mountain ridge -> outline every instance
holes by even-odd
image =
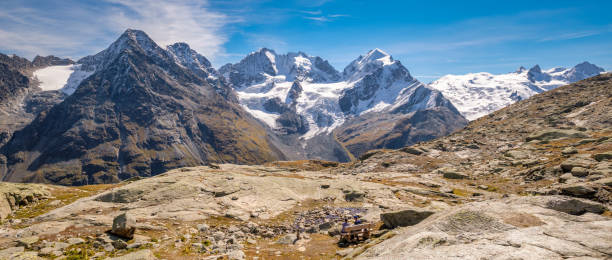
[[[583,62],[571,68],[556,67],[543,71],[538,64],[527,70],[521,66],[516,72],[504,74],[493,74],[485,72],[463,74],[465,75],[446,75],[428,85],[442,92],[470,121],[497,110],[517,101],[525,99],[535,94],[546,91],[603,73],[603,69],[588,62]]]

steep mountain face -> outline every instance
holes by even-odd
[[[142,31],[128,30],[105,50],[95,55],[86,57],[78,61],[79,69],[92,74],[80,83],[73,94],[47,112],[41,114],[29,125],[14,134],[12,139],[0,150],[6,157],[2,180],[13,181],[46,182],[71,185],[114,182],[134,176],[151,176],[176,167],[199,165],[209,162],[258,163],[284,158],[271,143],[264,128],[241,109],[239,105],[222,97],[206,79],[193,72],[189,64],[205,61],[196,57],[191,63],[176,57],[179,52],[175,47],[172,52],[160,48]],[[183,48],[184,53],[191,53]]]
[[[193,50],[185,43],[175,43],[175,44],[167,46],[166,49],[172,56],[177,64],[179,64],[185,67],[195,74],[204,79],[214,88],[216,92],[225,98],[234,102],[236,102],[237,98],[230,85],[225,79],[226,78],[219,77],[219,73],[214,69],[209,61],[205,57]]]
[[[241,103],[245,109],[281,135],[294,134],[292,142],[302,143],[305,148],[303,154],[309,155],[311,150],[318,150],[317,145],[313,138],[325,139],[325,145],[342,143],[346,159],[352,154],[358,155],[368,149],[387,147],[400,147],[421,139],[426,140],[452,132],[466,124],[465,120],[447,99],[438,92],[424,85],[412,77],[408,71],[401,63],[379,49],[373,50],[350,63],[341,74],[319,57],[312,57],[300,52],[281,55],[264,48],[249,55],[237,64],[224,65],[220,70],[234,85]],[[409,137],[407,130],[414,127],[415,123],[407,123],[416,111],[427,111],[444,114],[439,122],[445,127],[432,128],[425,134]],[[316,157],[322,159],[339,160],[333,157]]]
[[[543,71],[540,66],[536,65],[528,70],[523,67],[519,68],[516,72],[507,74],[495,75],[488,73],[475,73],[463,75],[447,75],[431,83],[429,86],[442,92],[459,110],[467,119],[473,120],[502,108],[517,101],[528,98],[533,95],[600,74],[605,71],[603,69],[587,62],[584,62],[569,69],[559,67]]]
[[[22,128],[27,124],[32,121],[37,114],[48,109],[54,105],[60,102],[63,97],[62,93],[40,91],[40,81],[36,78],[32,78],[32,73],[40,69],[43,69],[51,64],[58,64],[71,63],[72,61],[68,59],[61,59],[53,56],[43,57],[37,56],[33,62],[21,57],[15,55],[9,56],[0,53],[0,146],[6,143],[11,137],[13,132]]]

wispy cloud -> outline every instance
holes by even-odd
[[[302,13],[306,13],[311,15],[309,16],[303,16],[304,19],[320,22],[329,22],[337,20],[339,18],[345,17],[349,17],[349,15],[343,14],[332,14],[326,15],[321,12],[316,12],[318,13],[313,12],[309,12],[301,11]]]
[[[309,11],[303,10],[299,12],[311,15],[318,15],[322,14],[322,11],[321,10],[313,11]]]
[[[545,37],[538,40],[540,42],[552,41],[561,40],[567,40],[578,39],[592,36],[599,35],[606,32],[608,32],[604,30],[600,30],[602,31],[589,31],[575,32],[567,33]]]
[[[227,17],[223,14],[209,11],[202,2],[193,0],[182,1],[136,0],[106,0],[113,3],[119,4],[118,12],[110,17],[110,21],[114,24],[116,28],[134,28],[141,29],[148,33],[157,43],[163,46],[171,44],[179,41],[186,41],[192,48],[206,56],[213,57],[222,52],[222,46],[227,40],[227,36],[222,33],[221,29],[227,22]]]
[[[59,7],[51,12],[43,7],[25,8],[21,1],[9,1],[0,3],[0,50],[13,52],[30,58],[37,54],[46,55],[53,54],[75,58],[94,53],[105,47],[126,28],[141,29],[148,33],[161,46],[180,41],[186,42],[197,51],[209,57],[213,57],[223,53],[223,45],[227,40],[227,36],[222,29],[225,25],[234,21],[221,13],[210,11],[206,1],[188,0],[184,1],[172,0],[155,1],[151,0],[109,0],[99,1],[94,4],[71,0],[42,2],[52,7]]]

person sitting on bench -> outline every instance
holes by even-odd
[[[354,225],[358,225],[363,223],[362,220],[361,220],[359,215],[355,215],[354,218]]]
[[[350,224],[348,222],[348,218],[345,218],[343,223],[342,226],[341,232],[344,233],[346,233],[346,229]]]

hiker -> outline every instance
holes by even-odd
[[[346,232],[346,228],[350,225],[348,222],[348,218],[344,218],[344,223],[343,221],[341,232],[344,233]]]
[[[355,215],[354,218],[354,225],[358,225],[363,223],[363,221],[361,220],[359,215]]]
[[[348,218],[345,217],[342,226],[341,233],[344,234],[347,233],[347,230],[346,230],[350,225],[348,221]],[[351,242],[352,238],[352,237],[349,233],[348,236],[345,236],[343,235],[344,239],[346,239],[346,242]]]

